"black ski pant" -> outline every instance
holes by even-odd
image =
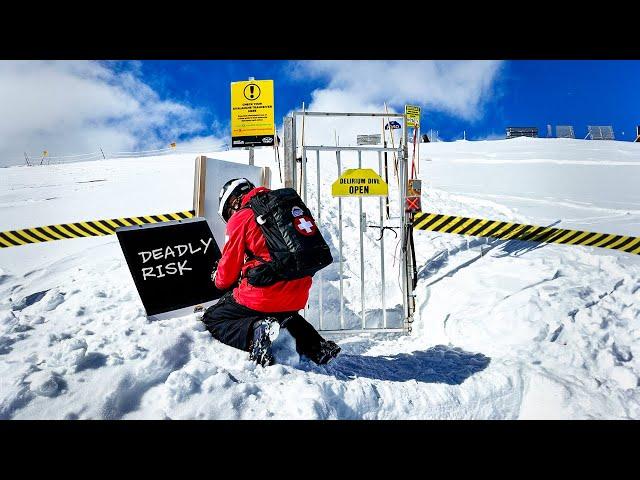
[[[309,323],[297,312],[289,312],[267,313],[257,311],[237,303],[233,297],[231,291],[222,296],[217,303],[207,309],[202,319],[203,322],[213,337],[225,344],[249,352],[249,345],[253,335],[253,327],[254,323],[269,317],[277,320],[282,327],[286,328],[296,341],[296,349],[299,354],[314,358],[314,353],[319,350],[323,339],[313,326]]]

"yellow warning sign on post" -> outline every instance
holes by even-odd
[[[411,105],[405,105],[405,114],[408,128],[409,127],[419,128],[420,120],[421,111],[420,107]]]
[[[275,133],[274,108],[274,80],[250,80],[231,83],[231,115],[232,147],[273,146]]]
[[[388,184],[372,169],[347,169],[332,185],[332,195],[342,197],[352,196],[356,197],[367,196],[388,196]]]

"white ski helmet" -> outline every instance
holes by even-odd
[[[219,194],[219,206],[218,213],[226,223],[231,215],[227,215],[232,200],[238,197],[240,197],[247,193],[255,187],[250,181],[245,178],[238,178],[236,179],[232,179],[224,184]]]

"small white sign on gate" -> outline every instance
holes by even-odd
[[[373,134],[371,135],[357,135],[357,145],[377,145],[381,144],[381,135],[379,134]]]

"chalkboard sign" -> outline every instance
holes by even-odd
[[[221,258],[221,253],[205,218],[195,218],[186,220],[119,228],[115,230],[121,247],[147,315],[156,318],[165,318],[168,311],[177,316],[194,312],[193,306],[206,304],[220,297],[222,293],[212,284],[211,275],[215,262]]]

